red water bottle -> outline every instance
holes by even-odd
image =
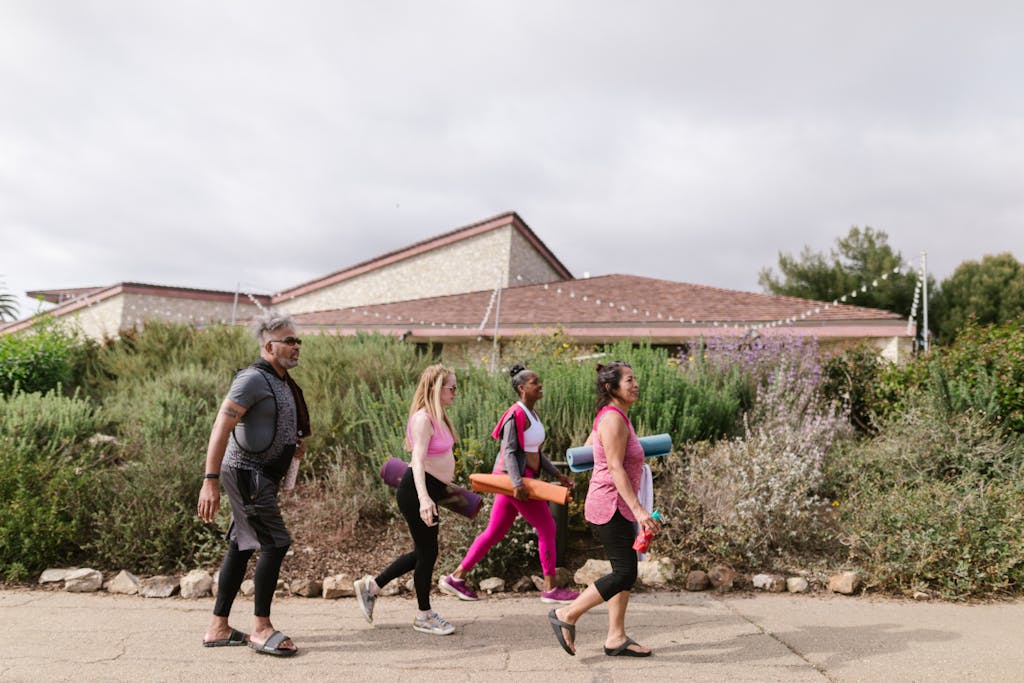
[[[654,533],[642,527],[631,548],[641,553],[646,553],[649,547],[650,541],[654,538]],[[665,522],[659,511],[655,510],[651,516],[660,524]]]

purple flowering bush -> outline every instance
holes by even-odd
[[[767,568],[809,550],[833,543],[828,502],[820,498],[825,457],[836,441],[852,434],[844,410],[823,400],[820,389],[823,374],[815,340],[756,340],[746,344],[724,341],[708,342],[698,363],[690,361],[683,365],[709,372],[729,372],[740,366],[748,378],[754,397],[752,407],[744,414],[742,434],[736,438],[692,445],[687,462],[667,463],[659,493],[673,517],[686,522],[672,526],[666,536],[676,551],[707,562],[726,561],[742,567]]]

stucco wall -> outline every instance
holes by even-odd
[[[558,275],[525,238],[513,226],[507,225],[400,261],[278,304],[276,308],[292,313],[337,309],[352,306],[400,301],[493,289],[501,274],[503,286],[551,281],[559,279]]]
[[[124,304],[121,327],[138,327],[148,320],[159,320],[167,322],[177,322],[195,325],[226,324],[231,322],[233,301],[213,301],[152,295],[135,293],[128,293],[115,298],[123,298]],[[244,320],[259,314],[259,309],[242,296],[238,301],[237,320]]]
[[[122,295],[118,295],[92,305],[77,310],[61,318],[61,322],[70,325],[89,338],[100,340],[107,338],[116,338],[121,328],[121,320],[124,300]]]
[[[557,281],[562,279],[558,272],[549,263],[518,230],[511,229],[511,250],[507,275],[507,286],[534,284]]]

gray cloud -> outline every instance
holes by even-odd
[[[0,15],[0,272],[11,290],[104,284],[127,280],[217,288],[282,289],[504,210],[516,209],[575,274],[626,272],[756,291],[757,273],[784,252],[828,248],[853,225],[881,228],[908,260],[927,250],[934,275],[945,278],[961,261],[1007,250],[1022,258],[1024,151],[1024,51],[1019,42],[1024,13],[1015,3],[869,3],[839,8],[830,3],[566,2],[198,3],[24,1],[3,3]]]

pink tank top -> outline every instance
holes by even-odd
[[[454,438],[448,429],[446,424],[437,422],[426,410],[422,409],[414,413],[413,417],[421,413],[425,415],[430,420],[433,430],[433,434],[428,444],[426,455],[429,457],[436,457],[451,454],[454,443]],[[407,442],[411,447],[412,442],[411,425],[412,417],[407,424]]]
[[[626,446],[623,465],[634,491],[639,491],[644,457],[643,449],[626,414],[614,406],[606,406],[600,410],[594,421],[592,442],[594,465],[589,487],[585,502],[585,520],[595,524],[604,524],[611,520],[617,508],[626,520],[635,521],[635,517],[616,489],[612,475],[608,468],[604,449],[597,431],[599,422],[603,419],[624,419],[628,427],[629,434]]]

